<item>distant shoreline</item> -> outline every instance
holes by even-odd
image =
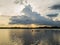
[[[0,29],[60,29],[60,27],[33,27],[35,28],[29,27],[0,27]]]

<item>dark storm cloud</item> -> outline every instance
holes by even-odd
[[[50,6],[51,9],[60,10],[60,4],[57,4],[53,5],[51,8]]]
[[[54,25],[54,21],[48,19],[42,16],[36,12],[32,12],[32,7],[29,5],[25,7],[22,11],[24,14],[25,12],[25,15],[19,16],[15,16],[10,19],[11,20],[10,24],[43,24],[50,25]]]
[[[57,17],[58,15],[58,13],[54,14],[49,14],[46,16],[53,17]]]

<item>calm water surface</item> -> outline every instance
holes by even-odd
[[[60,45],[60,29],[0,29],[0,45]]]

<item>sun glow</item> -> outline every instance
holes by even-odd
[[[30,27],[35,28],[37,26],[35,24],[31,24]]]

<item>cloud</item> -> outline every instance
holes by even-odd
[[[23,4],[27,3],[27,0],[15,0],[14,3],[17,4]]]
[[[44,16],[46,16],[48,12],[49,13],[57,13],[55,12],[60,13],[60,11],[56,9],[50,9],[50,7],[52,7],[54,5],[60,4],[60,0],[30,0],[30,3],[33,8],[33,10],[39,13]]]
[[[10,20],[12,21],[8,24],[41,24],[50,25],[54,25],[54,21],[53,21],[41,16],[41,15],[36,12],[33,12],[32,9],[31,5],[29,5],[25,7],[22,11],[24,14],[25,12],[25,15],[19,16],[13,16]]]
[[[53,17],[57,17],[58,15],[58,13],[54,13],[56,14],[49,14],[46,16]]]
[[[25,0],[15,0],[14,3],[16,4],[20,3],[18,4],[23,4],[23,1]]]
[[[44,16],[48,13],[51,13],[49,12],[53,10],[51,10],[50,11],[48,7],[52,6],[52,5],[60,3],[60,0],[4,0],[0,0],[0,14],[1,12],[4,16],[4,13],[6,15],[18,15],[20,13],[18,12],[16,12],[16,7],[18,7],[21,9],[19,6],[23,7],[21,5],[21,4],[25,6],[26,5],[30,4],[31,5],[33,9],[31,9],[35,12],[39,12],[38,13]],[[15,1],[16,1],[17,4],[15,4]],[[56,11],[55,11],[53,12],[58,12]],[[17,8],[17,9],[18,9],[19,8]],[[18,14],[17,14],[17,13],[18,13]]]
[[[60,4],[55,4],[57,5],[53,5],[51,8],[53,11],[53,9],[56,10],[60,10]]]

